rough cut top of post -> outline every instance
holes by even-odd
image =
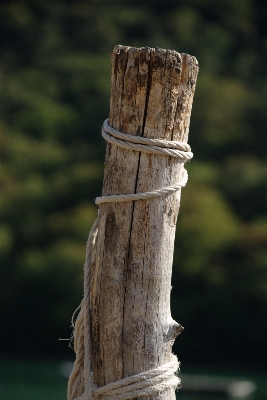
[[[135,48],[117,45],[111,54],[113,66],[111,85],[110,121],[112,126],[120,131],[151,138],[182,141],[187,142],[192,104],[191,94],[193,97],[198,71],[198,63],[195,57],[172,50],[145,47],[141,48]],[[120,117],[113,121],[115,114],[119,113]],[[118,81],[122,78],[121,87]],[[116,91],[120,89],[120,94]]]

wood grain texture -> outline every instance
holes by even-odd
[[[132,202],[100,204],[99,236],[97,247],[96,264],[91,283],[91,302],[93,367],[95,382],[99,387],[127,376],[139,373],[170,361],[172,345],[180,327],[171,317],[170,306],[171,276],[176,222],[180,203],[180,190],[172,195],[146,200]],[[111,54],[112,68],[109,124],[124,133],[159,139],[187,141],[193,97],[198,70],[198,64],[194,57],[168,50],[145,48],[140,49],[117,45]],[[183,163],[172,157],[125,150],[114,145],[107,144],[102,195],[134,193],[154,190],[177,183],[181,178]],[[152,399],[175,399],[174,389],[169,389]]]

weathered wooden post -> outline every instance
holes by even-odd
[[[90,293],[91,337],[91,360],[95,384],[100,387],[127,377],[142,373],[173,361],[172,346],[175,338],[183,328],[171,318],[170,309],[171,276],[176,222],[179,209],[181,189],[177,190],[172,194],[135,201],[100,203],[99,226],[94,267],[91,272]],[[168,50],[147,48],[134,48],[118,45],[111,54],[112,70],[109,125],[117,130],[137,137],[187,143],[192,104],[198,70],[198,63],[194,57]],[[171,155],[151,153],[123,148],[117,144],[107,143],[102,196],[148,192],[176,185],[184,176],[183,166],[185,159]],[[175,391],[170,382],[162,391],[152,395],[142,393],[144,399],[175,399]],[[132,398],[122,394],[114,398]],[[185,152],[190,153],[190,149],[185,146]]]

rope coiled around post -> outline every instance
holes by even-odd
[[[86,258],[84,268],[84,298],[80,306],[80,311],[74,325],[74,349],[76,356],[72,372],[69,378],[68,389],[68,400],[90,400],[95,399],[99,396],[103,399],[109,400],[114,399],[119,400],[130,399],[146,395],[151,395],[159,393],[168,388],[172,387],[177,388],[181,380],[175,374],[179,367],[179,363],[176,356],[173,355],[173,360],[168,363],[139,374],[124,378],[116,382],[97,388],[93,383],[93,376],[91,372],[91,346],[90,315],[90,275],[95,263],[95,246],[98,230],[99,219],[97,218],[93,225],[89,235],[86,250]],[[193,156],[189,145],[185,143],[174,141],[168,141],[144,138],[139,136],[135,136],[120,132],[113,128],[108,123],[105,119],[102,130],[102,135],[105,140],[120,147],[130,150],[174,157],[179,158],[183,162],[189,161]],[[155,190],[150,192],[104,196],[96,198],[95,204],[111,202],[119,202],[143,200],[171,194],[185,186],[188,178],[187,172],[184,168],[182,179],[175,185]]]
[[[104,139],[110,143],[125,149],[141,152],[140,151],[153,154],[170,156],[178,158],[185,162],[191,160],[193,156],[190,146],[186,143],[174,141],[167,141],[163,140],[146,138],[138,136],[135,136],[123,133],[111,127],[108,123],[108,119],[104,121],[102,131],[102,135]]]

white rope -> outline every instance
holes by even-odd
[[[95,263],[95,242],[97,237],[99,220],[98,217],[90,232],[87,244],[86,253],[86,259],[84,269],[84,298],[80,306],[80,312],[76,320],[73,334],[74,340],[74,349],[76,354],[76,358],[73,369],[70,376],[68,386],[68,400],[96,400],[100,395],[102,400],[109,400],[114,399],[118,400],[131,399],[147,395],[152,395],[157,394],[171,387],[177,388],[181,380],[175,374],[179,367],[179,363],[176,356],[172,355],[173,359],[171,362],[145,372],[122,379],[99,388],[94,385],[91,370],[91,366],[90,293],[90,275]],[[175,142],[144,138],[122,133],[109,126],[108,120],[105,120],[102,131],[102,135],[107,141],[125,149],[147,152],[148,153],[166,155],[178,158],[185,162],[191,159],[193,155],[190,150],[190,146],[181,142]],[[175,185],[143,193],[111,195],[107,196],[97,197],[95,202],[97,205],[109,202],[116,202],[133,201],[149,199],[160,196],[172,194],[186,185],[188,178],[187,172],[184,168],[182,179]]]
[[[92,386],[91,363],[91,324],[90,315],[91,317],[90,308],[90,275],[93,262],[93,251],[98,231],[99,218],[97,218],[92,227],[88,240],[86,252],[86,258],[84,270],[84,308],[83,312],[84,330],[84,382],[85,392],[88,396],[88,400],[92,398]]]
[[[84,268],[84,298],[80,306],[80,313],[79,313],[75,323],[73,335],[74,341],[74,350],[76,354],[76,358],[74,364],[73,369],[70,375],[68,385],[68,400],[73,400],[82,394],[83,390],[88,399],[92,400],[92,389],[93,383],[91,371],[91,352],[90,305],[90,278],[91,270],[94,266],[95,262],[95,252],[94,248],[98,230],[99,219],[97,218],[92,227],[88,238],[86,250],[86,258]],[[73,313],[75,314],[77,310]]]
[[[121,202],[130,201],[143,200],[150,199],[155,197],[159,197],[163,195],[168,195],[173,193],[185,186],[187,182],[188,178],[188,174],[186,170],[184,168],[183,172],[183,176],[179,183],[175,185],[159,189],[153,191],[133,194],[110,195],[108,196],[97,197],[95,201],[95,204],[99,205],[99,204],[111,202]]]
[[[136,398],[145,395],[154,395],[159,393],[168,388],[177,388],[180,383],[180,379],[175,375],[179,367],[179,363],[174,355],[173,357],[173,361],[151,370],[134,375],[109,384],[98,389],[95,384],[92,392],[92,399],[97,400],[101,395],[101,399],[107,399],[109,400],[114,399],[119,400]],[[76,398],[75,400],[89,400],[84,393],[82,396]]]
[[[147,138],[139,136],[135,136],[123,133],[110,126],[108,123],[108,119],[106,119],[103,124],[103,130],[107,132],[111,135],[119,139],[125,140],[125,141],[129,142],[142,144],[151,146],[154,145],[159,147],[176,149],[187,152],[191,152],[191,148],[190,148],[189,144],[183,142],[171,141],[155,139]]]
[[[185,162],[193,158],[193,154],[190,150],[190,146],[182,142],[171,141],[167,141],[155,139],[150,139],[131,135],[120,132],[113,128],[108,124],[107,120],[105,120],[102,130],[102,135],[105,140],[122,148],[129,150],[138,151],[138,152],[142,151],[148,153],[160,155],[171,156],[180,159]]]

